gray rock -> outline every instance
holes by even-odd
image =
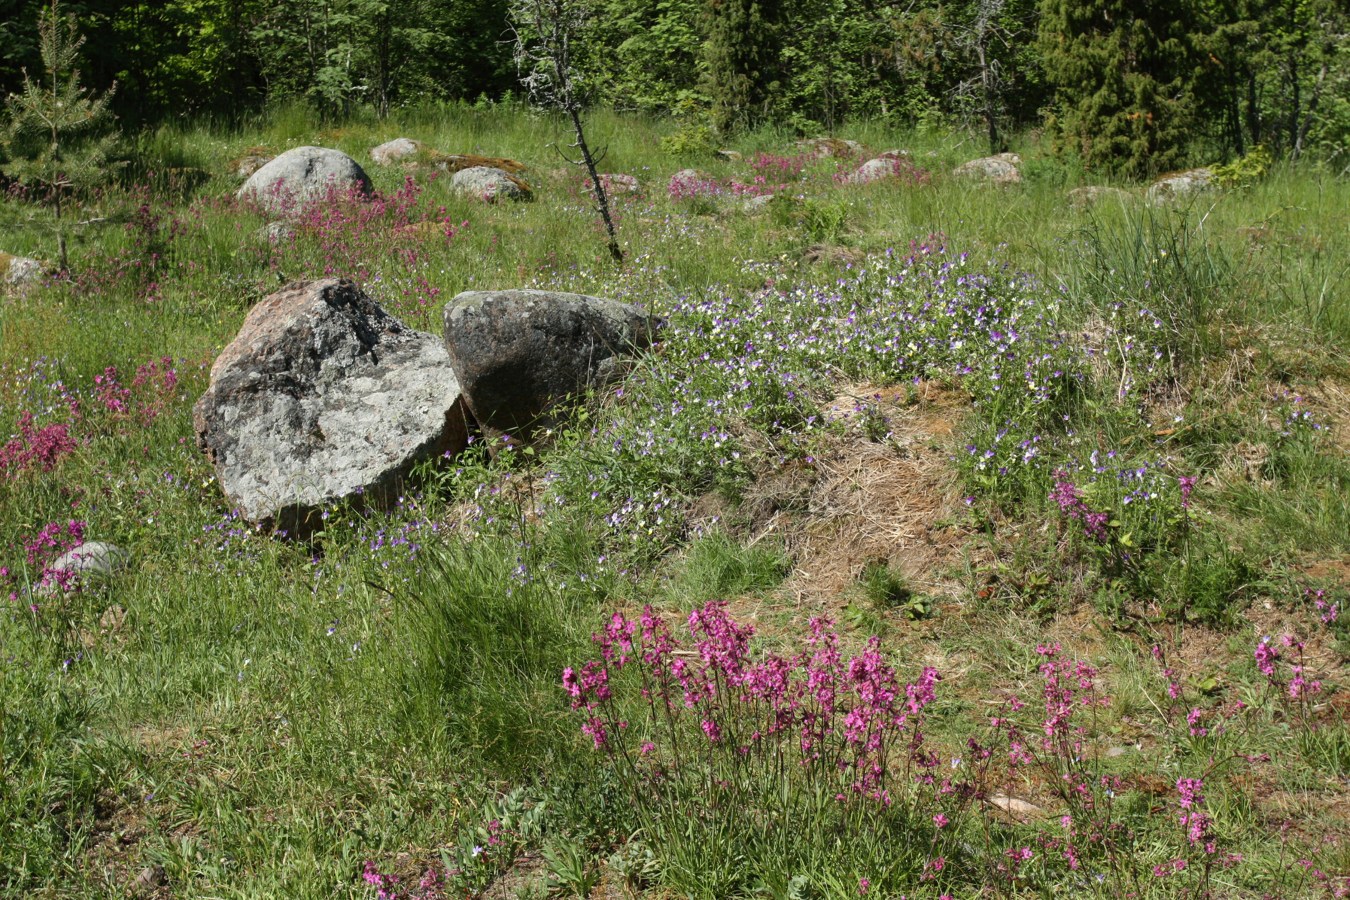
[[[969,161],[955,168],[952,174],[957,177],[968,178],[996,185],[1008,185],[1020,183],[1022,179],[1020,169],[1021,159],[1017,153],[1003,153],[992,156]]]
[[[306,536],[319,525],[319,508],[345,499],[362,505],[383,506],[395,498],[414,465],[423,460],[460,452],[467,443],[467,426],[459,385],[444,347],[436,336],[406,328],[351,282],[329,279],[291,284],[260,302],[249,312],[238,335],[214,362],[207,391],[193,409],[199,444],[213,463],[223,492],[248,520],[274,526],[294,536]]]
[[[368,196],[372,189],[370,179],[354,159],[336,150],[307,146],[292,149],[276,157],[252,174],[236,195],[241,200],[249,200],[272,215],[295,215],[306,206],[322,200],[331,193],[352,191],[361,196]]]
[[[134,897],[149,897],[168,882],[166,870],[160,865],[151,865],[142,869],[128,886],[128,893]]]
[[[757,215],[767,211],[774,198],[774,194],[761,194],[763,195],[748,196],[743,198],[740,202],[740,207],[742,211],[748,215]]]
[[[474,166],[455,172],[451,179],[451,186],[458,193],[492,203],[502,198],[519,201],[529,199],[531,192],[521,182],[502,169],[485,166]]]
[[[869,160],[861,165],[858,169],[844,177],[844,182],[852,184],[867,184],[914,172],[913,167],[908,164],[908,154],[900,155],[895,151],[890,151],[891,155],[886,155]]]
[[[411,139],[400,137],[384,143],[374,148],[370,152],[371,160],[380,165],[389,165],[409,157],[414,156],[422,149],[421,143]]]
[[[1094,207],[1104,202],[1128,203],[1134,200],[1134,195],[1122,189],[1108,186],[1085,186],[1069,190],[1067,198],[1071,206],[1078,209],[1085,209]]]
[[[640,189],[640,183],[636,177],[628,174],[599,174],[600,181],[608,195],[637,193]],[[589,190],[589,178],[585,181]]]
[[[832,157],[843,158],[861,155],[863,151],[862,145],[856,141],[827,137],[818,137],[799,141],[795,145],[800,152],[809,153],[817,157]]]
[[[36,592],[41,596],[50,596],[63,588],[71,590],[90,586],[105,581],[128,565],[130,558],[127,552],[114,544],[98,541],[86,541],[79,546],[65,552],[47,567],[42,586]]]
[[[291,224],[281,221],[275,221],[263,226],[257,233],[258,237],[273,243],[278,243],[290,240],[295,235],[295,228]]]
[[[1146,191],[1145,199],[1151,206],[1161,206],[1185,200],[1218,187],[1211,169],[1203,167],[1166,176],[1154,182]]]
[[[623,355],[649,346],[659,325],[639,307],[611,300],[567,293],[529,290],[463,292],[450,302],[444,311],[445,343],[471,412],[489,439],[508,435],[523,442],[535,439],[540,431],[561,424],[555,408],[568,397],[616,375]]]
[[[42,272],[42,264],[37,260],[32,258],[11,256],[0,252],[0,267],[4,267],[0,274],[0,283],[9,286],[21,286],[33,283],[40,279]]]

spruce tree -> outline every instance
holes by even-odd
[[[39,79],[32,79],[25,68],[23,90],[6,98],[7,125],[2,139],[6,173],[37,191],[37,199],[53,210],[61,272],[68,271],[67,225],[63,217],[73,192],[101,183],[109,173],[108,155],[118,136],[110,127],[108,103],[113,93],[112,89],[99,98],[80,84],[80,72],[75,68],[84,39],[79,35],[74,17],[62,15],[57,0],[42,12],[39,23],[40,51],[44,68]]]
[[[779,88],[783,3],[778,0],[707,0],[707,37],[704,47],[706,70],[706,93],[713,99],[712,124],[718,135],[756,126],[767,117],[771,100]]]
[[[1184,161],[1194,110],[1192,77],[1196,68],[1191,47],[1197,18],[1194,0],[1171,2],[1128,0],[1042,0],[1039,42],[1046,77],[1058,92],[1051,122],[1063,147],[1079,154],[1088,169],[1139,178],[1176,167]]]

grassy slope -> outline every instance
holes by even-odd
[[[666,178],[689,163],[658,152],[663,125],[598,114],[591,138],[610,149],[603,168],[639,176],[647,192],[618,206],[629,267],[613,270],[580,191],[580,176],[557,156],[569,138],[550,118],[464,109],[327,130],[294,113],[255,131],[142,134],[133,167],[143,191],[111,191],[88,211],[108,219],[75,242],[80,284],[47,286],[0,302],[0,433],[18,432],[21,412],[65,422],[58,381],[81,400],[77,449],[54,469],[0,479],[0,558],[16,591],[26,579],[24,543],[49,521],[86,520],[88,535],[127,546],[136,564],[109,588],[38,605],[12,602],[0,622],[4,773],[0,819],[0,882],[12,896],[119,896],[146,866],[164,866],[164,882],[137,889],[165,896],[364,896],[363,860],[407,873],[462,839],[475,844],[490,798],[521,784],[551,812],[541,832],[603,858],[633,826],[620,786],[579,743],[555,677],[590,653],[586,639],[608,609],[652,602],[675,613],[717,596],[759,623],[766,645],[794,644],[810,614],[839,618],[849,646],[879,630],[902,659],[939,665],[948,691],[930,730],[949,756],[1005,687],[1037,693],[1035,645],[1055,640],[1098,665],[1114,706],[1102,716],[1100,748],[1136,748],[1101,765],[1127,777],[1146,868],[1177,855],[1171,781],[1213,769],[1211,803],[1227,843],[1251,861],[1214,877],[1222,893],[1261,894],[1263,877],[1296,855],[1276,838],[1279,821],[1296,820],[1294,847],[1347,830],[1346,633],[1322,627],[1303,600],[1304,588],[1324,588],[1344,606],[1350,523],[1346,437],[1350,412],[1350,195],[1346,182],[1289,170],[1181,213],[1128,207],[1077,213],[1063,199],[1077,176],[1027,149],[1029,182],[1002,192],[952,181],[944,173],[978,151],[963,137],[856,132],[873,150],[904,146],[935,176],[928,186],[837,187],[831,162],[808,165],[798,199],[751,218],[722,203],[674,205],[665,195]],[[979,270],[991,257],[1063,294],[1062,328],[1083,342],[1124,334],[1105,325],[1113,308],[1147,307],[1161,322],[1151,337],[1175,365],[1121,400],[1111,388],[1144,358],[1124,354],[1063,406],[1083,423],[1065,458],[1099,446],[1135,459],[1167,457],[1167,477],[1194,472],[1204,542],[1159,544],[1155,565],[1131,569],[1075,538],[1047,506],[1048,472],[985,483],[958,459],[992,413],[975,385],[931,370],[909,391],[910,376],[845,358],[811,377],[810,404],[874,404],[829,429],[776,429],[756,416],[724,411],[711,419],[744,454],[733,463],[697,440],[697,421],[669,412],[668,390],[714,396],[723,382],[678,382],[678,360],[697,360],[700,338],[685,336],[635,381],[636,410],[610,400],[590,420],[628,442],[643,420],[667,423],[675,450],[658,459],[632,454],[591,504],[580,485],[611,458],[580,431],[538,463],[518,459],[504,490],[484,496],[509,467],[468,461],[384,519],[360,522],[334,513],[320,554],[270,541],[231,519],[191,436],[190,410],[211,361],[255,300],[290,278],[359,273],[382,301],[415,326],[438,331],[439,307],[461,289],[534,285],[625,297],[666,312],[725,297],[728,316],[764,309],[759,334],[800,311],[810,288],[848,276],[841,265],[938,233]],[[510,156],[527,164],[539,198],[529,205],[482,207],[425,178],[407,216],[441,222],[428,238],[395,238],[398,210],[373,223],[314,224],[277,249],[252,235],[266,220],[231,203],[227,162],[251,146],[334,145],[363,160],[370,146],[400,134],[445,151]],[[1301,632],[1325,689],[1308,710],[1281,703],[1252,666],[1257,635]],[[1210,710],[1241,698],[1257,711],[1211,743],[1189,737],[1182,709],[1168,711],[1147,648],[1169,646],[1193,702]],[[46,244],[27,207],[0,205],[9,252],[42,253]],[[915,556],[919,534],[899,506],[925,503],[945,520],[928,533],[941,549]],[[132,394],[127,412],[107,408],[94,380],[112,365]],[[133,387],[137,366],[172,357],[177,385]],[[856,890],[856,859],[827,874],[814,888],[832,896]],[[529,511],[554,478],[567,510],[537,523]],[[597,524],[633,497],[649,505],[618,535]],[[901,587],[851,587],[869,562],[892,567]],[[1073,878],[1048,866],[1039,881],[1008,882],[1007,891],[1072,887]],[[1306,408],[1329,429],[1280,435],[1283,417]],[[664,881],[674,891],[713,896],[723,889],[671,870]],[[897,496],[885,474],[910,463],[925,489]],[[788,136],[764,132],[737,149],[790,153]],[[1054,812],[1053,787],[1030,776],[1016,790]],[[800,483],[776,480],[783,459],[820,461]],[[698,159],[712,177],[749,179],[746,164]],[[1036,825],[998,821],[997,842],[1030,841]],[[1330,873],[1350,867],[1345,848],[1320,848],[1317,864]],[[405,173],[370,166],[378,190],[394,195]],[[1316,895],[1318,883],[1289,876],[1284,893]],[[1229,765],[1234,753],[1273,754],[1272,764]],[[957,896],[990,878],[972,861]],[[1157,879],[1144,890],[1172,896],[1180,884]]]

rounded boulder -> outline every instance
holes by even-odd
[[[619,375],[621,358],[651,345],[659,324],[638,306],[607,299],[567,293],[533,290],[464,292],[452,299],[444,311],[444,340],[470,411],[486,435],[493,440],[506,436],[527,442],[561,423],[559,408],[567,398]]]
[[[252,174],[236,194],[239,199],[252,202],[271,215],[293,215],[331,195],[354,194],[361,197],[368,197],[372,190],[370,179],[358,163],[349,156],[337,150],[308,146],[301,146],[285,152],[271,160]]]

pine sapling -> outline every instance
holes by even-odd
[[[43,70],[36,81],[25,68],[23,90],[6,98],[6,126],[0,141],[8,160],[5,165],[8,174],[38,190],[39,200],[52,208],[61,272],[69,270],[65,216],[68,195],[76,189],[88,187],[105,180],[109,171],[108,156],[119,135],[109,127],[111,116],[108,105],[116,86],[100,97],[81,85],[76,63],[85,39],[78,34],[74,15],[62,15],[58,0],[51,0],[50,6],[42,11],[38,27]]]

